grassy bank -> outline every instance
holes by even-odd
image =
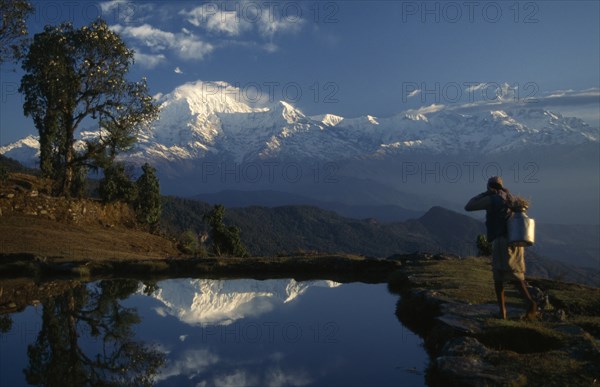
[[[41,261],[30,255],[23,254],[10,256],[0,256],[0,272],[3,278],[33,278],[50,280],[58,278],[82,279],[87,280],[125,277],[140,279],[180,278],[184,277],[224,279],[233,278],[252,278],[256,279],[279,278],[294,278],[298,280],[321,279],[335,280],[340,282],[357,281],[383,283],[387,282],[390,273],[398,268],[398,262],[380,259],[369,259],[362,257],[343,255],[240,258],[197,258],[81,260],[67,262],[59,261]]]
[[[4,258],[21,254],[30,255],[53,262],[73,262],[91,260],[98,261],[128,259],[162,259],[179,255],[178,251],[170,240],[139,230],[122,226],[107,227],[100,224],[89,224],[81,225],[62,222],[25,215],[0,216],[0,253]],[[6,260],[0,257],[0,265]]]

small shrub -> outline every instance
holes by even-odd
[[[476,242],[477,247],[479,256],[491,256],[492,254],[492,246],[490,242],[487,239],[486,235],[478,235]]]
[[[180,249],[183,253],[195,256],[196,257],[206,257],[208,254],[206,249],[203,243],[199,239],[196,233],[191,230],[188,230],[181,235],[179,239],[179,243]]]
[[[241,230],[237,227],[233,226],[226,226],[223,221],[225,210],[224,205],[215,205],[213,209],[209,214],[205,215],[204,220],[208,222],[213,243],[213,251],[216,256],[226,256],[245,257],[249,255],[246,248],[241,241],[240,234]]]
[[[136,186],[125,169],[125,165],[121,163],[115,163],[107,167],[104,171],[104,178],[100,181],[99,190],[100,197],[105,203],[109,203],[117,201],[123,201],[131,203],[136,199],[137,193]]]

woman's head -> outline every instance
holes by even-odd
[[[503,181],[501,177],[499,176],[493,176],[488,179],[487,185],[488,189],[501,190],[503,189]]]

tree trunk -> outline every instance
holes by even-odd
[[[66,134],[65,141],[65,167],[62,192],[64,196],[71,196],[71,189],[73,181],[74,173],[74,167],[73,163],[74,157],[74,129],[69,129]]]
[[[50,178],[54,178],[54,156],[53,144],[55,136],[57,123],[56,118],[52,111],[49,111],[45,117],[43,130],[39,130],[40,142],[40,168],[44,177]]]

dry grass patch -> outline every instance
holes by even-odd
[[[0,217],[0,254],[6,255],[24,253],[45,257],[54,262],[68,261],[120,259],[162,259],[179,254],[172,242],[161,237],[137,230],[121,227],[107,228],[100,225],[88,225],[82,226],[22,215]]]

